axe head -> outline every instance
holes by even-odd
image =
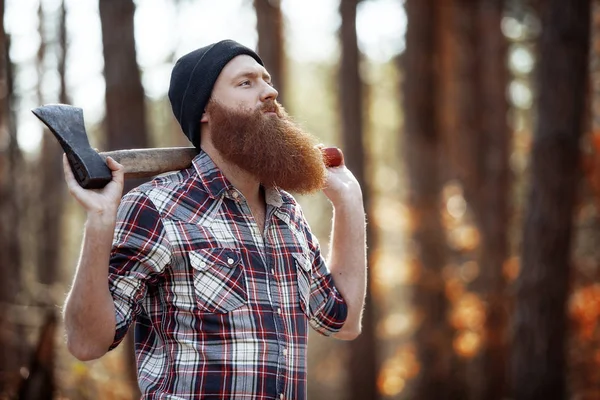
[[[100,155],[90,146],[85,128],[82,109],[68,105],[58,104],[49,104],[31,110],[50,130],[59,142],[65,152],[76,179],[82,188],[91,189],[102,188],[112,180],[112,173]]]

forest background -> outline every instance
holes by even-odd
[[[195,0],[0,0],[0,349],[0,398],[41,399],[132,399],[138,396],[131,339],[98,361],[81,363],[66,352],[60,311],[77,263],[84,214],[68,195],[63,182],[60,147],[29,110],[44,103],[67,103],[83,108],[92,145],[100,150],[188,145],[172,115],[166,95],[171,67],[179,55],[228,37],[258,50],[274,79],[282,103],[296,120],[328,145],[339,145],[363,188],[368,220],[369,291],[362,336],[348,343],[310,335],[309,399],[600,399],[600,3],[596,0]],[[326,249],[332,210],[323,195],[299,198],[314,231]]]

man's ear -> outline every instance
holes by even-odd
[[[206,112],[205,110],[202,114],[200,122],[203,123],[207,123],[208,121],[208,117]]]

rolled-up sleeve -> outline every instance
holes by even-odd
[[[310,301],[310,324],[313,329],[323,335],[329,336],[338,332],[343,326],[346,320],[348,311],[346,302],[335,286],[334,282],[325,260],[321,253],[320,245],[316,237],[307,229],[307,234],[310,249],[314,256],[312,268],[312,279]]]
[[[141,311],[141,303],[146,293],[148,285],[156,281],[170,263],[172,251],[162,222],[159,213],[153,203],[144,193],[133,191],[124,196],[119,207],[109,266],[109,288],[112,295],[116,314],[116,330],[114,340],[109,349],[114,349],[123,339],[132,322]]]

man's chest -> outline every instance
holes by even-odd
[[[203,314],[224,314],[243,311],[264,316],[273,313],[292,319],[301,318],[306,314],[311,282],[311,269],[312,261],[305,235],[286,211],[267,207],[265,219],[265,229],[261,229],[251,212],[242,208],[235,210],[227,209],[214,213],[209,223],[199,224],[177,220],[164,220],[164,226],[173,249],[173,260],[161,288],[165,295],[176,300],[168,305],[174,309]]]

